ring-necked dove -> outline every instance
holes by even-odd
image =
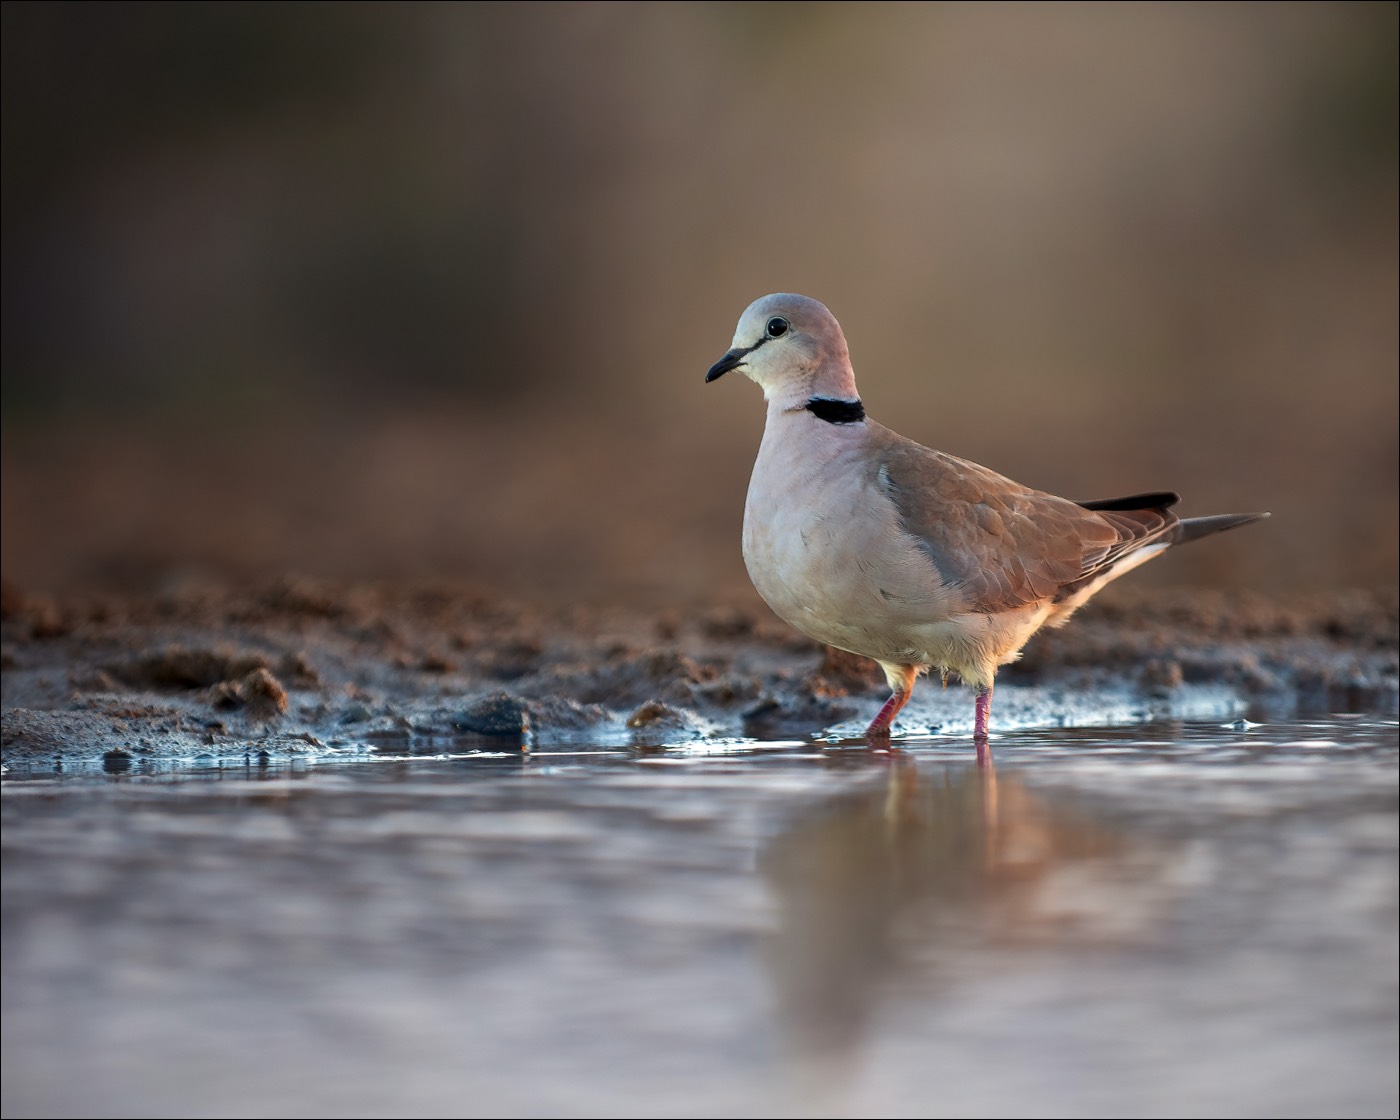
[[[1169,510],[1179,497],[1169,492],[1079,503],[1026,487],[973,463],[921,446],[868,418],[858,394],[843,331],[823,303],[798,295],[773,293],[750,304],[738,323],[731,349],[707,371],[707,383],[737,369],[760,386],[767,402],[766,425],[749,486],[743,527],[743,555],[755,589],[779,617],[819,642],[874,659],[881,665],[893,693],[866,731],[871,738],[885,738],[920,674],[931,668],[954,672],[976,691],[975,739],[985,744],[994,676],[1042,626],[1059,626],[1103,586],[1169,547],[1269,516],[1259,513],[1180,519]]]

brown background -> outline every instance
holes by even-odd
[[[1394,584],[1397,558],[1396,5],[783,5],[11,5],[4,7],[3,573],[20,588],[149,587],[222,576],[464,577],[550,597],[684,601],[748,594],[737,547],[744,487],[763,419],[756,390],[739,380],[701,384],[745,304],[769,290],[796,290],[824,300],[843,322],[871,414],[910,436],[1076,498],[1175,487],[1188,514],[1271,508],[1274,520],[1155,565],[1136,579],[1289,590]]]

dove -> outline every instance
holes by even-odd
[[[779,293],[760,297],[741,314],[730,349],[706,373],[707,384],[736,370],[760,386],[766,401],[766,422],[746,497],[742,543],[746,567],[757,593],[780,618],[818,642],[877,661],[892,692],[865,732],[870,742],[888,741],[895,718],[910,698],[918,676],[932,669],[954,674],[975,691],[974,738],[981,748],[987,741],[996,669],[1015,660],[1037,630],[1062,625],[1105,585],[1173,546],[1265,518],[1267,512],[1180,518],[1171,511],[1179,495],[1162,491],[1100,501],[1075,501],[1033,489],[976,464],[921,445],[870,419],[860,398],[843,330],[824,304],[802,295]]]

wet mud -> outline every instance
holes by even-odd
[[[875,664],[807,641],[753,601],[651,611],[600,606],[539,606],[459,584],[332,583],[286,578],[248,587],[180,586],[146,595],[80,594],[57,598],[6,585],[3,600],[3,757],[7,767],[124,766],[184,759],[433,750],[446,740],[494,750],[546,749],[559,743],[646,747],[687,740],[782,736],[842,738],[857,736],[886,693]],[[1395,711],[1397,704],[1397,600],[1394,592],[1341,592],[1283,599],[1239,593],[1112,589],[1062,629],[1034,638],[1021,662],[1002,670],[993,715],[994,730],[1123,724],[1166,717],[1211,719],[1346,710]],[[923,681],[895,730],[906,735],[967,735],[973,701],[966,689]]]

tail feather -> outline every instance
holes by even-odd
[[[1227,530],[1270,517],[1269,512],[1259,513],[1215,515],[1180,520],[1172,529],[1170,536],[1172,544],[1183,544],[1211,534]]]

